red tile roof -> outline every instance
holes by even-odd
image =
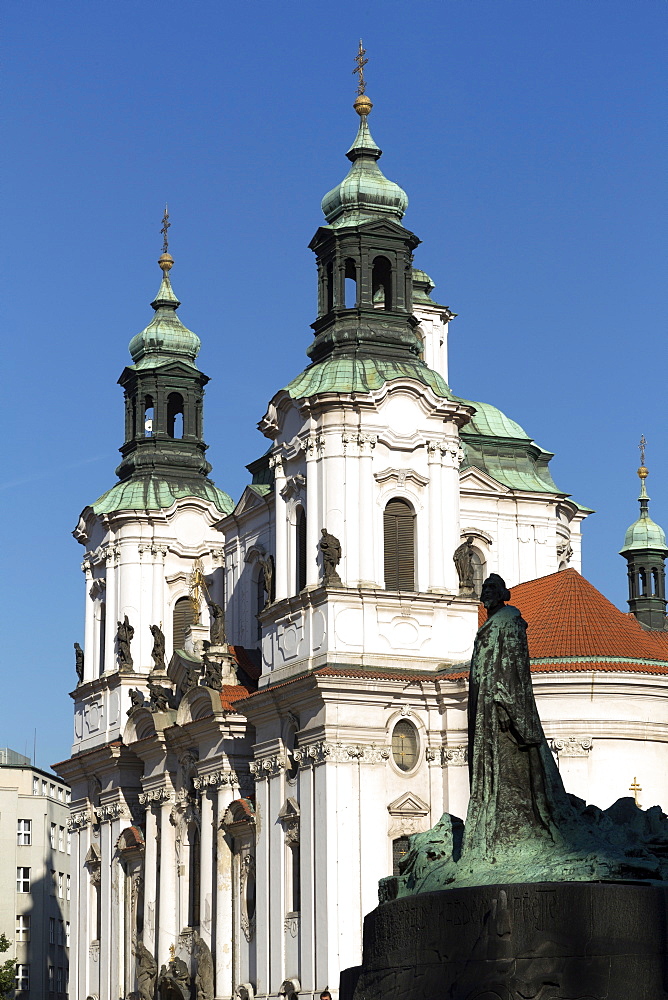
[[[572,568],[518,585],[512,589],[510,603],[518,608],[528,624],[528,641],[533,670],[539,672],[551,670],[630,670],[635,672],[668,673],[668,632],[644,629],[635,618],[619,610],[590,583]],[[485,612],[481,605],[479,617],[481,622],[485,620]]]

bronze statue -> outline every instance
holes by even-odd
[[[260,557],[259,563],[262,571],[264,589],[267,596],[265,606],[273,603],[275,596],[274,571],[274,561],[273,557],[270,553],[269,555]]]
[[[84,652],[79,643],[75,641],[74,645],[75,655],[75,667],[79,683],[83,682],[84,676]]]
[[[339,539],[335,536],[330,534],[324,526],[321,530],[321,538],[319,542],[319,547],[322,553],[323,561],[323,584],[326,586],[342,586],[342,582],[337,571],[337,567],[341,559],[341,545]]]
[[[150,630],[154,638],[154,642],[152,652],[152,657],[154,664],[153,669],[156,671],[165,672],[165,636],[161,629],[158,625],[151,625]]]
[[[129,670],[133,670],[133,659],[131,653],[130,644],[134,634],[134,629],[130,624],[126,613],[123,622],[117,621],[117,642],[119,662],[119,670],[125,669]]]
[[[460,587],[458,592],[463,596],[473,596],[475,592],[474,585],[473,536],[468,536],[464,542],[457,547],[453,557],[459,578]]]
[[[210,639],[211,645],[217,646],[226,645],[225,614],[224,608],[215,603],[211,602],[209,608],[211,617],[210,634]]]
[[[155,960],[153,956],[142,942],[138,941],[133,948],[136,959],[136,970],[139,995],[142,1000],[154,1000],[155,994],[155,987],[158,969]]]

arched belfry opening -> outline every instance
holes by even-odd
[[[169,393],[167,404],[167,432],[170,438],[179,439],[183,437],[184,429],[184,401],[182,395],[176,392]]]
[[[390,261],[384,256],[378,256],[373,260],[372,277],[372,295],[373,303],[376,308],[381,308],[387,311],[391,311],[393,307],[392,270]]]

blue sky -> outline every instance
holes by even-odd
[[[437,282],[435,297],[459,314],[451,328],[450,383],[456,394],[497,404],[551,452],[556,483],[597,512],[585,526],[583,572],[608,598],[625,608],[625,566],[617,551],[637,509],[637,440],[646,434],[652,515],[668,528],[668,435],[665,418],[666,125],[666,5],[658,0],[383,0],[379,2],[184,2],[47,3],[12,0],[4,7],[1,69],[3,97],[2,213],[5,436],[0,484],[1,579],[5,648],[0,743],[30,753],[37,729],[37,763],[43,767],[70,754],[74,640],[83,641],[83,551],[70,535],[81,509],[113,484],[123,426],[122,392],[115,382],[128,359],[127,342],[148,322],[159,281],[160,221],[165,200],[170,204],[174,288],[182,302],[180,317],[203,338],[200,366],[212,379],[207,391],[205,427],[215,482],[237,498],[248,478],[244,466],[265,449],[255,426],[270,396],[304,367],[315,311],[315,271],[308,243],[321,219],[319,200],[346,172],[345,152],[355,134],[353,60],[360,34],[367,49],[372,133],[384,152],[381,166],[410,196],[406,223],[422,240],[415,261]]]

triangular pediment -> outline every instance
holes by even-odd
[[[266,507],[267,503],[266,496],[260,492],[255,490],[252,486],[247,486],[244,491],[233,513],[238,516],[255,508]],[[267,495],[272,491],[268,490]]]
[[[300,809],[296,800],[292,797],[288,797],[279,813],[278,817],[280,820],[287,821],[299,818],[300,814]]]
[[[389,813],[394,816],[405,816],[420,817],[428,815],[430,811],[430,807],[416,794],[409,791],[403,794],[387,806]]]
[[[501,493],[506,494],[511,492],[508,487],[498,482],[486,473],[474,466],[469,466],[460,473],[460,484],[463,489],[478,492],[493,494],[497,494]]]

